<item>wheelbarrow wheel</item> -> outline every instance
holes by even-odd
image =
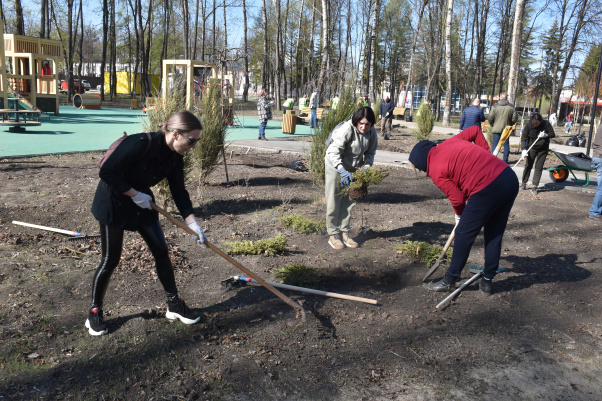
[[[568,177],[568,171],[566,167],[562,165],[559,165],[554,167],[554,169],[549,170],[549,175],[551,180],[556,183],[561,183],[565,181]]]

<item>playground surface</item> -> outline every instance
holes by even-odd
[[[41,126],[28,128],[23,132],[9,132],[8,127],[0,128],[0,157],[9,157],[105,150],[124,132],[131,134],[143,131],[141,122],[146,116],[141,110],[133,110],[120,108],[78,109],[69,106],[61,106],[59,115],[44,116],[40,118]],[[259,122],[257,118],[238,116],[240,126],[230,127],[226,136],[227,141],[257,138]],[[266,130],[266,138],[273,138],[292,137],[281,130],[282,125],[281,121],[269,121]],[[295,136],[310,135],[310,128],[306,126],[297,126]]]

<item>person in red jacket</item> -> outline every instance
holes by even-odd
[[[468,259],[470,250],[478,233],[484,227],[485,263],[483,276],[479,282],[479,287],[487,296],[493,292],[491,282],[498,268],[502,241],[511,208],[518,193],[519,187],[517,176],[508,165],[490,153],[490,149],[479,127],[475,126],[467,129],[438,145],[430,141],[420,141],[412,150],[408,159],[414,167],[424,172],[446,194],[454,210],[456,221],[455,238],[452,259],[444,278],[436,282],[425,284],[426,289],[437,292],[453,290]]]

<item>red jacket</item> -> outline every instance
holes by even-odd
[[[478,192],[486,187],[498,177],[501,172],[507,168],[506,163],[491,154],[489,146],[482,133],[480,127],[475,126],[465,130],[435,147],[429,152],[427,162],[427,176],[431,178],[435,185],[442,190],[450,201],[456,214],[461,215],[467,202],[471,195]]]

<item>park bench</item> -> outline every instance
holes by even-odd
[[[311,110],[309,107],[305,107],[301,109],[300,114],[298,117],[300,119],[305,123],[309,124],[311,117]],[[323,116],[324,108],[317,108],[316,111],[317,120],[321,122]]]
[[[393,111],[393,115],[395,119],[399,119],[403,120],[405,115],[406,109],[404,108],[399,107],[395,107]]]

